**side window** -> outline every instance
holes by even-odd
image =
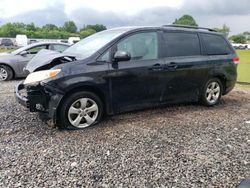
[[[231,49],[229,48],[228,44],[224,38],[222,36],[209,34],[201,34],[203,40],[205,44],[206,50],[208,55],[222,55],[229,54],[231,53]]]
[[[64,45],[57,44],[53,44],[52,46],[51,44],[51,48],[50,46],[51,50],[53,50],[58,52],[62,52],[68,48],[68,46]]]
[[[42,46],[37,46],[29,49],[27,50],[28,54],[35,54],[39,52],[40,50],[45,49],[46,49],[46,46],[48,45],[40,45]]]
[[[103,54],[99,59],[101,61],[106,61],[106,62],[110,61],[110,50],[109,50]]]
[[[201,55],[201,52],[199,38],[197,34],[189,33],[176,33],[168,32],[170,33],[165,32],[164,35],[165,43],[166,45],[165,56],[169,57],[188,56],[192,56]]]
[[[126,38],[117,44],[117,50],[129,52],[131,56],[131,60],[142,60],[157,59],[158,57],[158,44],[157,33],[155,32],[144,32],[146,33],[141,33],[135,34]]]

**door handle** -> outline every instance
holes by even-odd
[[[178,67],[177,63],[173,62],[171,62],[167,64],[167,68],[168,67],[176,69]]]
[[[163,65],[162,65],[158,63],[156,64],[155,64],[149,68],[149,70],[156,71],[162,71],[164,69]]]

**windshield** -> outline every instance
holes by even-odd
[[[20,48],[19,48],[16,50],[10,53],[17,55],[15,54],[18,54],[23,51],[27,49],[27,46],[25,46]]]
[[[67,53],[75,55],[83,59],[89,57],[99,50],[101,48],[117,37],[126,32],[126,30],[108,30],[106,31],[100,32],[92,35],[88,37],[83,39],[77,43],[65,50],[64,53]]]

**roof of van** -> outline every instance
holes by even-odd
[[[112,30],[121,30],[126,32],[127,31],[139,30],[148,29],[157,29],[178,31],[201,32],[206,33],[223,34],[221,33],[209,28],[201,27],[184,26],[180,25],[166,25],[164,26],[132,26],[120,27],[109,29]]]

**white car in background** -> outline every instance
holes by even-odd
[[[71,46],[72,45],[80,41],[81,40],[80,37],[70,37],[68,38],[68,42]]]
[[[16,44],[18,47],[22,47],[28,45],[28,39],[26,35],[22,35],[18,34],[17,36],[16,34]]]

